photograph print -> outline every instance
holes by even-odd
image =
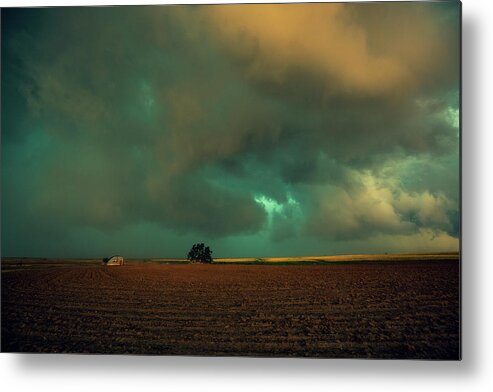
[[[461,4],[457,1],[431,2],[380,2],[7,8],[1,9],[1,352],[43,353],[461,360],[460,273],[460,243],[461,223],[460,170]]]

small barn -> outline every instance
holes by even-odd
[[[103,265],[110,266],[120,266],[124,265],[124,260],[122,256],[116,255],[115,256],[111,256],[113,257],[103,259]]]

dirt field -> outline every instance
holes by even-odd
[[[457,260],[427,261],[315,265],[164,265],[151,263],[131,264],[120,267],[106,267],[88,263],[7,264],[2,266],[2,352],[48,352],[192,355],[302,356],[323,357],[459,359],[459,264]]]

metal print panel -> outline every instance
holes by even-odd
[[[22,8],[2,9],[1,160],[2,352],[62,353],[413,359],[460,360],[460,2],[273,4],[247,5]]]

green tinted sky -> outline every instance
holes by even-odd
[[[460,5],[456,2],[431,3],[382,3],[91,8],[2,9],[2,244],[2,256],[92,257],[117,253],[130,257],[183,257],[193,242],[207,242],[218,256],[268,256],[403,251],[458,250],[459,225],[459,65]]]

